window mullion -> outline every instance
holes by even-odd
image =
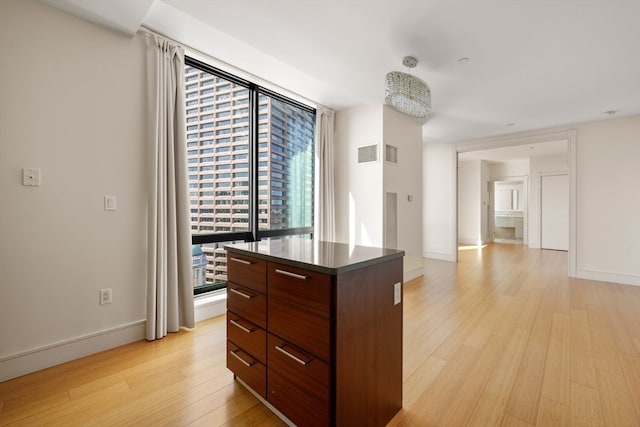
[[[259,196],[259,107],[259,98],[257,85],[251,83],[249,95],[249,158],[249,177],[251,185],[249,191],[249,225],[254,241],[258,239],[258,234],[259,220],[258,216]]]

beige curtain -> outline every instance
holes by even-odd
[[[148,260],[146,340],[162,339],[169,332],[177,332],[180,327],[194,327],[194,313],[191,260],[191,242],[188,199],[184,91],[184,52],[182,48],[163,38],[150,34],[145,34],[147,46],[147,83],[148,151],[148,178],[149,186],[148,209]]]
[[[335,112],[331,110],[320,107],[317,111],[317,151],[319,176],[318,178],[317,239],[327,241],[335,241],[334,175],[333,164],[334,124]]]

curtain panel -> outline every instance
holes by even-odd
[[[318,213],[317,220],[318,239],[326,241],[335,241],[335,208],[333,154],[334,136],[334,128],[335,112],[325,108],[318,108],[317,113],[317,151],[319,175],[318,182]]]
[[[168,332],[176,332],[182,327],[192,328],[194,324],[194,308],[192,282],[191,249],[187,172],[184,91],[184,49],[167,40],[152,34],[145,34],[147,49],[147,98],[148,142],[148,163],[147,167],[149,191],[148,204],[148,255],[146,340],[154,340],[166,336]]]

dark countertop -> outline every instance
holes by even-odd
[[[225,245],[225,249],[232,250],[238,253],[257,258],[272,261],[321,273],[334,275],[357,269],[384,261],[403,257],[405,252],[400,250],[370,247],[315,240],[295,238],[276,240],[267,240],[255,242]]]

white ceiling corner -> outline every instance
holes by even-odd
[[[117,30],[131,36],[135,34],[139,28],[154,0],[39,0],[40,2],[94,23]]]

